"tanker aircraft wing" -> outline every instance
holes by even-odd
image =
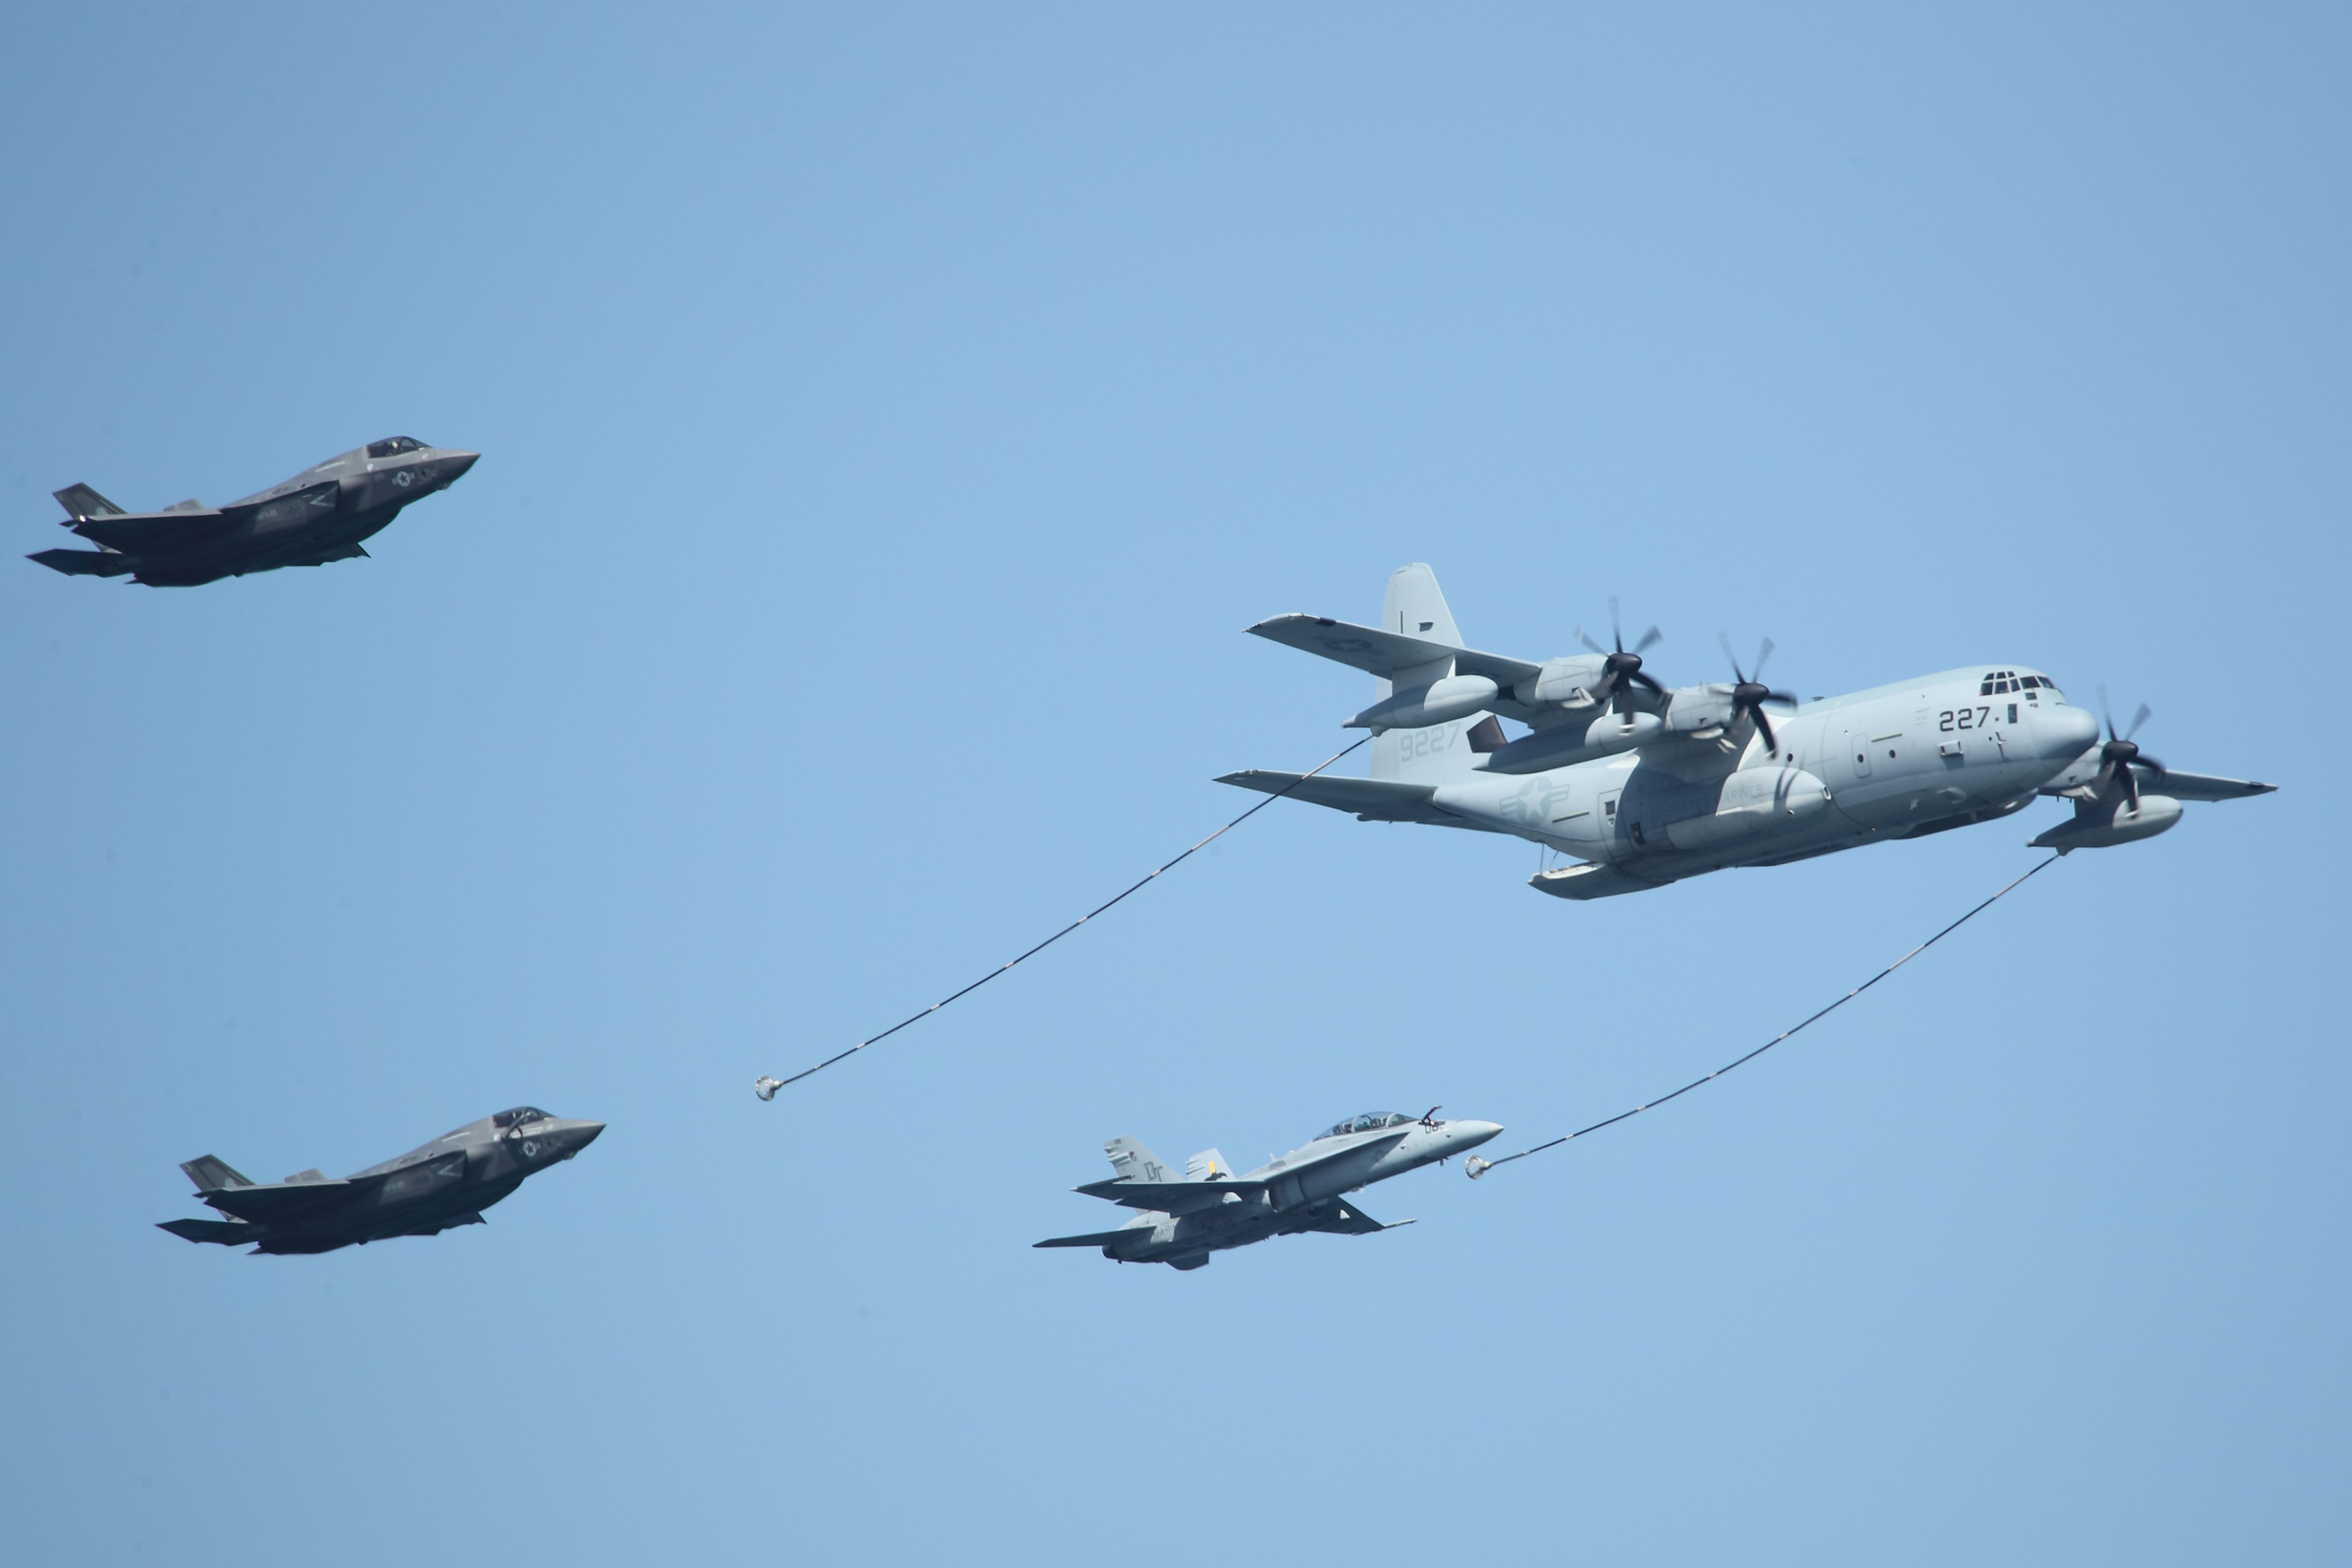
[[[1386,679],[1400,671],[1416,670],[1442,660],[1452,659],[1454,674],[1486,676],[1503,688],[1537,679],[1543,673],[1540,664],[1469,649],[1410,635],[1298,614],[1272,616],[1247,628],[1250,633]]]
[[[1293,798],[1355,814],[1360,820],[1462,826],[1472,825],[1438,808],[1433,803],[1434,785],[1339,775],[1305,776],[1295,773],[1263,770],[1246,770],[1221,776],[1214,782]]]

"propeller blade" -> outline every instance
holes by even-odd
[[[1760,684],[1764,667],[1777,646],[1768,636],[1761,641],[1752,679]]]
[[[1751,709],[1759,731],[1767,742],[1769,752],[1777,756],[1777,738],[1761,707]]]
[[[2140,799],[2135,771],[2127,762],[2119,770],[2131,809],[2136,813],[2140,809]]]
[[[2102,716],[2105,723],[2106,731],[2111,741],[2119,738],[2116,731],[2109,707],[2106,689],[2103,684],[2096,688],[2096,693]]]
[[[2168,771],[2158,760],[2143,752],[2136,758],[2137,763],[2151,770],[2159,780],[2165,776]]]
[[[1631,651],[1640,653],[1662,639],[1662,630],[1654,625],[1647,630]]]
[[[1768,692],[1763,700],[1780,703],[1792,707],[1801,706],[1800,700],[1791,692],[1774,690]]]
[[[2110,760],[2104,763],[2090,784],[2094,797],[2103,795],[2112,782],[2116,764]]]
[[[1576,629],[1575,635],[1581,643],[1593,653],[1605,656],[1610,651],[1600,645],[1580,626]]]
[[[1642,671],[1633,671],[1629,673],[1625,679],[1630,683],[1637,683],[1660,695],[1665,694],[1666,690],[1660,682]]]
[[[1612,595],[1609,599],[1612,633],[1612,639],[1616,651],[1624,652],[1620,624],[1619,601],[1618,596]]]
[[[2152,714],[2152,710],[2144,702],[2139,707],[2128,730],[2125,731],[2124,739],[2129,740]]]
[[[1750,679],[1741,668],[1728,641],[1727,634],[1718,633],[1718,642],[1733,670],[1737,681],[1743,684]]]

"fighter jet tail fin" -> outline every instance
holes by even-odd
[[[1176,1179],[1171,1167],[1138,1141],[1122,1135],[1107,1142],[1104,1147],[1118,1179],[1156,1184],[1171,1182]]]
[[[232,1188],[251,1186],[255,1184],[215,1156],[209,1154],[184,1163],[181,1167],[193,1182],[200,1193],[216,1192]]]
[[[231,1246],[242,1245],[255,1239],[254,1226],[238,1222],[182,1219],[159,1223],[158,1227],[194,1243],[212,1243]]]
[[[1192,1181],[1230,1180],[1234,1173],[1218,1150],[1211,1149],[1195,1154],[1187,1161],[1186,1178]]]
[[[76,484],[52,493],[70,518],[79,521],[91,517],[120,516],[126,515],[123,510],[84,483]]]

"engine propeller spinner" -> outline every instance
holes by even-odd
[[[1751,716],[1771,755],[1778,755],[1777,737],[1761,706],[1768,700],[1795,707],[1798,700],[1792,693],[1772,689],[1761,683],[1762,669],[1776,646],[1768,636],[1760,644],[1752,676],[1742,671],[1726,634],[1719,634],[1719,641],[1735,675],[1736,684],[1731,688],[1732,710],[1731,724],[1736,725],[1742,711]]]
[[[2108,704],[2105,686],[2098,688],[2100,706],[2109,739],[2101,746],[2102,766],[2093,784],[2094,795],[2102,795],[2119,774],[2132,811],[2138,811],[2140,800],[2133,763],[2148,767],[2160,776],[2167,771],[2158,759],[2144,755],[2131,738],[2152,714],[2151,709],[2144,702],[2135,714],[2129,729],[2118,734]]]
[[[1643,672],[1643,651],[1662,638],[1662,631],[1654,625],[1648,629],[1630,651],[1623,646],[1619,618],[1619,601],[1613,595],[1610,599],[1613,649],[1604,649],[1579,626],[1575,634],[1588,649],[1605,658],[1604,672],[1595,697],[1605,702],[1614,696],[1619,715],[1629,718],[1633,710],[1625,690],[1630,685],[1640,685],[1663,697],[1666,689],[1657,681]]]

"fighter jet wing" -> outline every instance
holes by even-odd
[[[1075,1247],[1093,1247],[1109,1245],[1122,1237],[1139,1233],[1148,1234],[1148,1227],[1138,1226],[1135,1231],[1118,1230],[1049,1238],[1032,1245],[1037,1248]]]
[[[128,553],[171,553],[196,547],[221,531],[250,522],[264,531],[332,514],[339,498],[339,481],[329,480],[268,500],[235,504],[219,509],[192,507],[187,503],[156,513],[93,515],[79,518],[68,526],[84,537]]]
[[[1128,1207],[1171,1212],[1184,1212],[1222,1203],[1225,1193],[1235,1193],[1247,1199],[1265,1193],[1265,1182],[1244,1180],[1206,1182],[1150,1183],[1114,1178],[1076,1187],[1078,1194],[1103,1198]]]
[[[1214,782],[1271,794],[1286,794],[1289,797],[1354,814],[1363,820],[1467,826],[1465,822],[1433,806],[1434,785],[1345,776],[1318,776],[1303,779],[1299,773],[1260,770],[1248,770],[1221,776]]]
[[[1247,628],[1250,633],[1383,678],[1451,657],[1457,674],[1485,675],[1505,687],[1538,678],[1541,665],[1301,613],[1271,617]]]
[[[1327,1233],[1353,1235],[1370,1234],[1417,1223],[1411,1219],[1388,1226],[1370,1217],[1349,1200],[1335,1200],[1324,1216],[1305,1227],[1309,1230]]]
[[[250,1221],[283,1221],[317,1207],[329,1206],[348,1195],[355,1184],[348,1180],[312,1180],[297,1183],[228,1187],[203,1193],[199,1196],[208,1205]]]

